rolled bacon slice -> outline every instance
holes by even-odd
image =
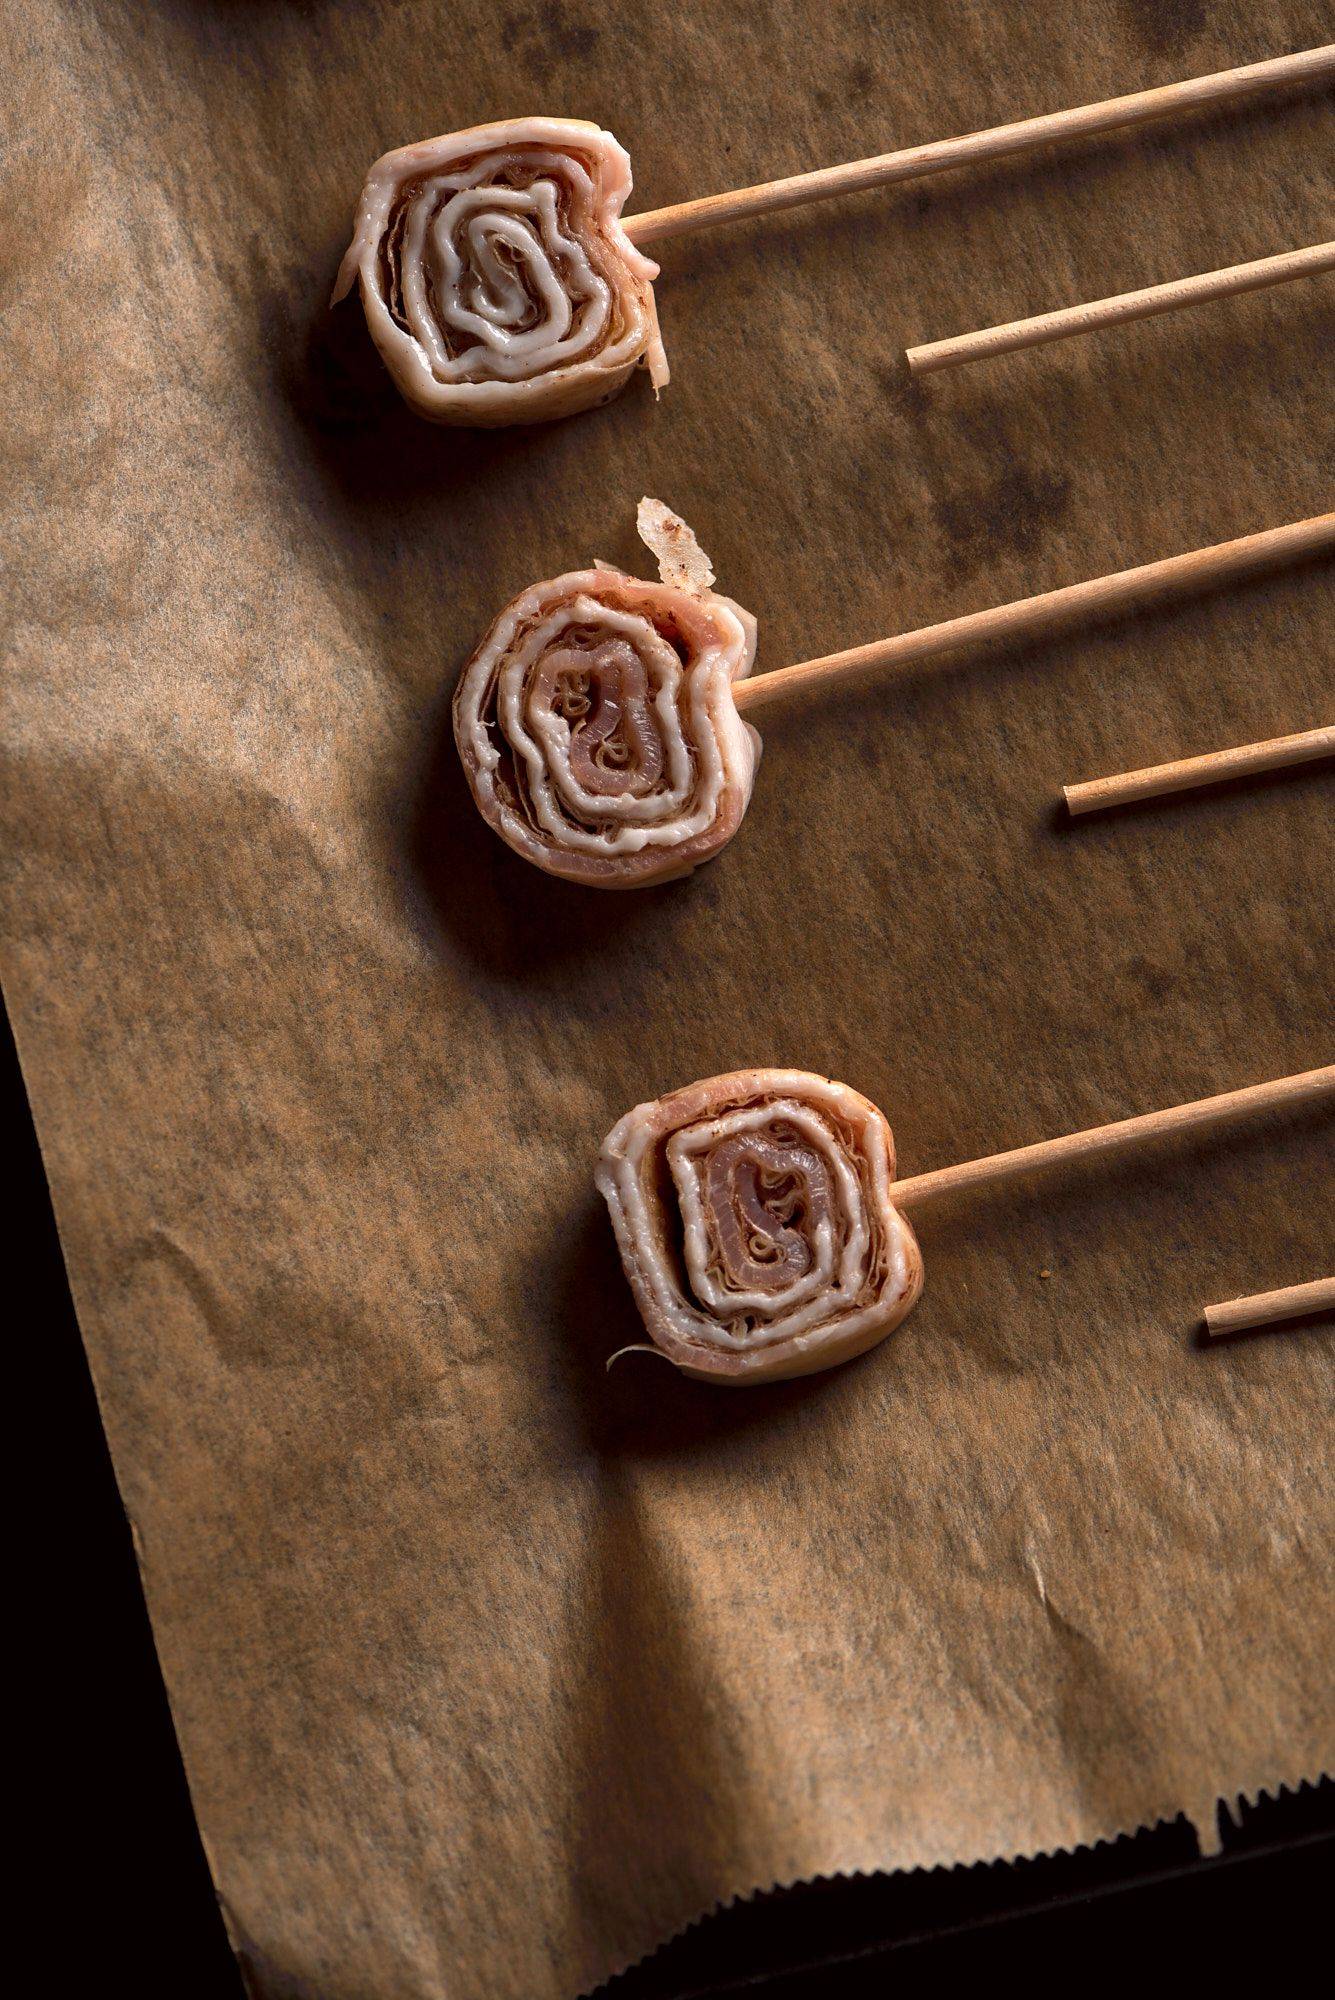
[[[612,135],[585,120],[531,118],[502,121],[407,146],[384,155],[369,171],[332,300],[337,303],[358,279],[370,332],[401,393],[419,414],[438,423],[495,427],[559,418],[611,399],[643,361],[657,391],[669,380],[652,287],[659,268],[633,246],[619,219],[632,182],[629,157]]]
[[[453,701],[456,743],[476,802],[485,819],[514,850],[552,875],[608,890],[643,887],[685,875],[720,851],[737,830],[749,802],[761,747],[759,734],[738,715],[730,688],[753,664],[757,628],[750,614],[709,588],[714,576],[688,527],[658,502],[640,505],[640,531],[658,554],[663,580],[653,584],[602,564],[533,585],[503,610],[463,672]]]
[[[909,1313],[923,1285],[922,1257],[909,1224],[893,1205],[894,1147],[890,1128],[875,1104],[848,1087],[802,1071],[754,1068],[708,1079],[631,1110],[604,1140],[595,1183],[607,1202],[627,1278],[652,1343],[688,1375],[734,1387],[815,1372],[853,1357],[882,1340]]]

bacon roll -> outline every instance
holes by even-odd
[[[730,689],[753,663],[757,628],[751,615],[710,588],[714,576],[688,527],[659,502],[645,500],[640,506],[640,532],[658,554],[663,579],[653,584],[601,563],[531,586],[504,609],[463,671],[454,698],[455,741],[476,802],[485,819],[514,850],[552,875],[607,890],[641,887],[686,875],[721,849],[737,830],[749,802],[761,746],[758,734],[738,714]]]
[[[447,425],[494,426],[557,419],[611,399],[643,362],[657,391],[669,381],[652,288],[659,268],[633,246],[619,218],[632,184],[629,156],[611,134],[584,120],[525,118],[498,122],[400,148],[383,156],[368,173],[332,301],[337,304],[358,280],[370,332],[402,395],[421,416]]]
[[[894,1147],[890,1126],[874,1104],[847,1086],[801,1071],[754,1068],[712,1078],[637,1107],[622,1117],[604,1141],[595,1178],[608,1207],[625,1271],[651,1341],[687,1375],[735,1387],[815,1372],[855,1356],[883,1339],[908,1313],[922,1289],[922,1259],[911,1227],[893,1205]]]

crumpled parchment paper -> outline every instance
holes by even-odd
[[[598,118],[631,147],[644,206],[1314,44],[1330,27],[1316,4],[804,5],[801,0],[610,10],[579,0],[224,5],[224,0],[7,0],[13,61],[5,193],[5,978],[87,1342],[217,1887],[254,1992],[348,2000],[554,2000],[591,1984],[724,1896],[795,1877],[1054,1849],[1186,1809],[1208,1833],[1215,1799],[1315,1773],[1332,1758],[1328,1333],[1195,1346],[1203,1303],[1331,1268],[1330,1123],[1310,1116],[921,1214],[927,1297],[888,1345],[835,1374],[729,1398],[639,1356],[602,1370],[637,1327],[589,1176],[600,1135],[637,1098],[743,1063],[806,1065],[847,1079],[887,1109],[907,1172],[1330,1060],[1330,775],[1316,768],[1068,828],[1053,811],[1061,782],[1311,725],[1329,712],[1333,576],[1317,565],[1140,620],[765,713],[766,757],[743,835],[695,881],[625,900],[569,890],[514,861],[474,815],[447,733],[453,674],[501,603],[526,583],[597,556],[639,565],[634,504],[657,493],[695,525],[726,589],[759,615],[764,667],[1317,511],[1331,501],[1330,281],[1297,284],[909,387],[904,344],[1309,242],[1330,232],[1330,95],[1266,104],[664,245],[659,293],[673,385],[535,433],[441,434],[401,408],[351,310],[323,310],[366,164],[388,145],[530,107]]]

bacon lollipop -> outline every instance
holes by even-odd
[[[494,426],[554,419],[584,410],[614,397],[642,361],[657,391],[669,380],[652,289],[659,268],[633,246],[622,227],[620,213],[632,185],[629,157],[611,134],[586,121],[528,117],[486,125],[390,151],[370,169],[332,300],[337,303],[358,279],[369,328],[398,388],[417,413],[440,424]]]
[[[718,224],[1026,153],[1067,140],[1322,80],[1335,72],[1335,48],[1326,47],[931,143],[620,218],[632,183],[628,156],[611,135],[584,121],[544,118],[508,120],[404,147],[378,160],[366,180],[353,239],[333,297],[336,304],[358,275],[370,329],[403,395],[420,414],[439,422],[482,426],[564,417],[611,398],[643,359],[657,390],[669,380],[651,287],[659,271],[636,246]]]
[[[876,1105],[847,1086],[796,1070],[748,1069],[709,1079],[635,1108],[618,1121],[603,1143],[594,1182],[608,1204],[622,1263],[654,1349],[696,1379],[737,1387],[812,1373],[856,1356],[886,1337],[909,1312],[923,1288],[922,1254],[902,1211],[932,1197],[981,1188],[1039,1169],[1090,1160],[1177,1134],[1222,1128],[1257,1113],[1335,1104],[1335,1066],[1327,1066],[895,1181],[893,1135]]]
[[[549,873],[600,888],[640,887],[682,876],[718,852],[737,830],[750,798],[760,747],[759,735],[737,715],[731,684],[749,671],[755,648],[755,619],[709,589],[714,575],[689,530],[659,502],[645,500],[639,510],[640,533],[659,556],[662,581],[652,584],[603,564],[531,586],[503,611],[463,672],[454,697],[455,742],[482,815],[511,847]]]
[[[663,582],[651,585],[603,565],[533,586],[503,612],[464,672],[455,699],[455,736],[479,809],[514,849],[551,873],[604,888],[632,888],[681,876],[719,852],[737,830],[751,793],[761,742],[739,711],[845,677],[937,659],[984,644],[1027,639],[1221,585],[1335,547],[1335,512],[1292,523],[750,677],[757,629],[749,614],[711,591],[713,573],[686,525],[655,500],[640,503],[639,532],[658,556]]]
[[[815,1372],[857,1355],[883,1339],[911,1309],[922,1286],[922,1261],[913,1232],[893,1205],[894,1143],[887,1121],[869,1100],[844,1085],[800,1071],[756,1068],[710,1079],[631,1110],[604,1140],[595,1182],[609,1207],[624,1267],[651,1340],[688,1375],[738,1386]]]

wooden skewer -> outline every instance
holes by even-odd
[[[834,167],[816,170],[734,191],[691,200],[625,218],[624,228],[637,245],[738,219],[770,213],[866,189],[918,179],[958,167],[1026,153],[1051,143],[1133,126],[1176,114],[1256,96],[1278,88],[1315,82],[1335,75],[1335,44],[1088,105]]]
[[[1164,1110],[1125,1119],[1080,1133],[1033,1144],[912,1177],[892,1184],[892,1200],[899,1209],[939,1195],[995,1184],[1027,1172],[1126,1149],[1176,1133],[1213,1128],[1273,1108],[1335,1101],[1335,1064]]]
[[[1335,242],[1329,242],[988,328],[907,349],[906,356],[912,374],[924,374],[1162,314],[1205,302],[1335,270]]]
[[[1239,579],[1264,568],[1335,547],[1335,511],[961,617],[739,681],[732,689],[738,709],[748,709],[781,695],[874,668],[899,667],[988,642],[1032,639],[1083,619],[1091,620]]]
[[[1205,1330],[1213,1338],[1335,1309],[1335,1276],[1236,1299],[1205,1307],[1203,1315]]]
[[[1075,816],[1165,794],[1211,785],[1226,779],[1295,766],[1335,755],[1335,726],[1328,725],[1283,737],[1239,746],[1157,766],[1062,787],[1067,810]]]

